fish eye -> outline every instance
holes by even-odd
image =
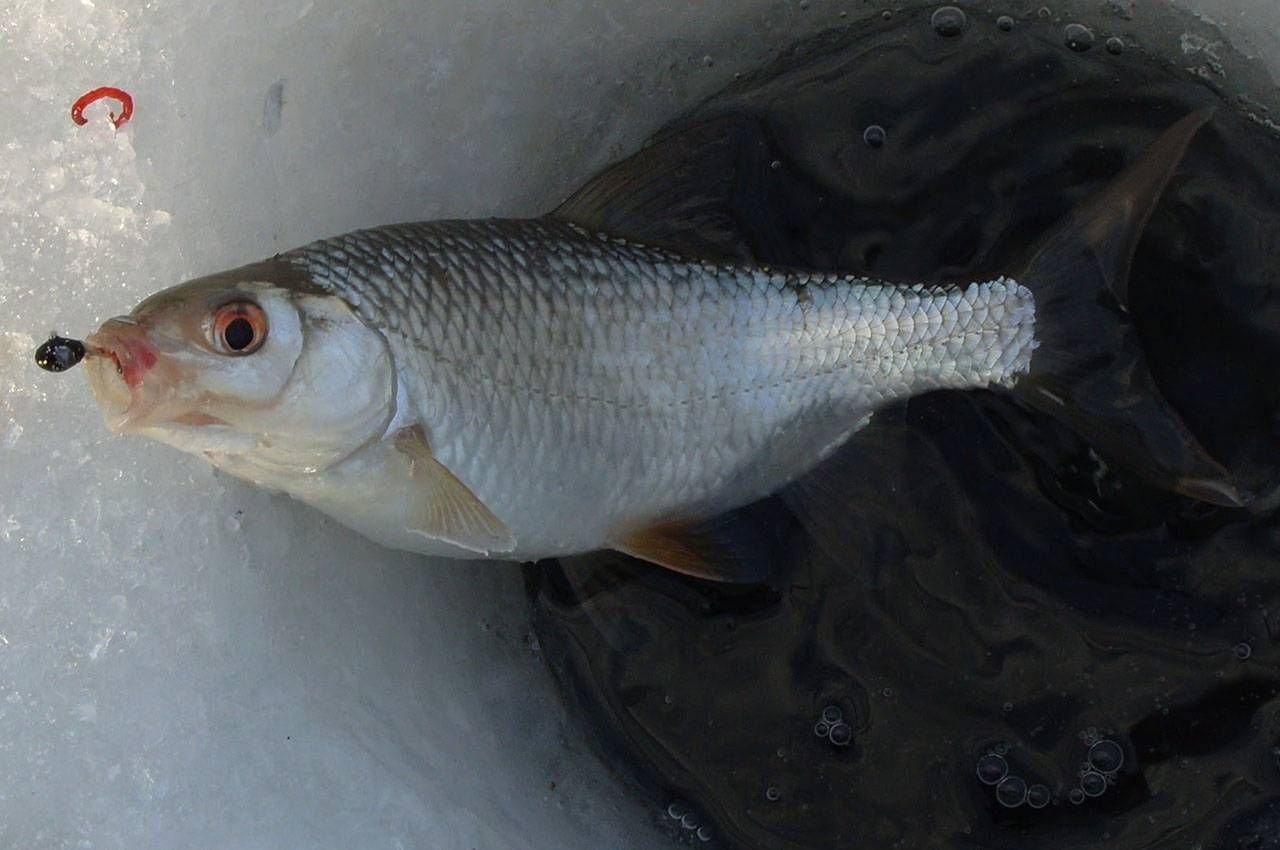
[[[265,313],[258,305],[247,301],[229,303],[219,308],[214,315],[211,329],[212,343],[215,349],[221,353],[236,355],[245,355],[253,353],[261,347],[267,335],[268,325]]]

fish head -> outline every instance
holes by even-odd
[[[143,434],[237,471],[247,468],[303,473],[325,469],[383,433],[394,413],[396,376],[391,352],[381,334],[361,321],[345,301],[323,291],[277,260],[182,283],[144,300],[128,315],[110,319],[85,340],[87,377],[110,430]]]

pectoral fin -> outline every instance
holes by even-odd
[[[415,427],[398,431],[394,438],[394,447],[406,460],[417,502],[412,512],[414,519],[411,530],[432,539],[440,540],[483,555],[511,552],[515,547],[515,539],[511,532],[473,492],[433,456],[421,428]]]
[[[760,527],[738,512],[730,512],[712,519],[698,522],[675,520],[661,522],[620,533],[611,543],[612,548],[631,556],[683,574],[706,580],[736,583],[756,583],[764,580],[769,574],[771,562],[770,557],[775,548]]]

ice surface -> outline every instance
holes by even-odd
[[[588,750],[585,733],[568,722],[529,634],[519,573],[511,566],[437,563],[380,549],[290,501],[251,490],[164,446],[106,434],[80,374],[48,375],[35,369],[31,351],[53,329],[77,336],[160,287],[353,227],[401,219],[542,211],[676,113],[804,33],[836,21],[836,11],[763,0],[687,4],[532,0],[229,0],[219,1],[7,0],[0,9],[0,94],[6,116],[0,159],[0,760],[0,848],[610,848],[666,846],[646,802],[635,799]],[[81,128],[68,118],[75,97],[101,85],[120,85],[136,98],[134,119],[117,133],[99,103]]]

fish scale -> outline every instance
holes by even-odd
[[[433,454],[512,528],[519,555],[605,546],[601,517],[711,514],[775,491],[798,469],[809,468],[885,403],[932,389],[1010,385],[1028,369],[1034,346],[1034,301],[1028,289],[1003,277],[962,287],[900,286],[853,276],[720,265],[605,236],[553,220],[488,220],[400,225],[362,231],[311,244],[281,256],[321,287],[351,303],[362,320],[386,336],[411,409],[396,417],[424,425]]]

